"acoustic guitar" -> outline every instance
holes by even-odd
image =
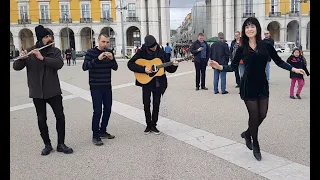
[[[173,65],[173,61],[164,63],[162,61],[160,58],[155,58],[151,60],[141,59],[139,59],[135,61],[136,64],[150,68],[153,72],[148,74],[146,73],[139,73],[135,72],[134,74],[138,82],[142,84],[146,84],[150,82],[153,78],[157,76],[163,76],[161,75],[165,74],[165,67]],[[188,57],[176,60],[177,61],[179,62],[192,60],[194,57],[192,56],[188,56]]]

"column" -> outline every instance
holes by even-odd
[[[141,27],[140,32],[141,40],[141,44],[145,43],[143,42],[144,38],[148,33],[147,32],[146,17],[146,7],[145,0],[140,0],[140,13]]]
[[[306,43],[307,45],[306,41],[307,27],[306,26],[302,26],[301,29],[301,40],[302,50],[305,50],[306,48]]]
[[[223,12],[224,7],[223,6],[223,0],[217,0],[217,13],[218,13],[216,17],[217,25],[217,31],[218,31],[215,36],[218,36],[216,35],[220,32],[224,32],[224,27]]]
[[[228,42],[229,41],[233,40],[235,38],[233,37],[234,31],[234,5],[232,1],[233,0],[226,0],[226,11],[225,15],[226,21],[226,26],[225,26],[226,28],[225,33],[226,31],[225,38]]]
[[[236,23],[235,24],[235,31],[237,31],[237,30],[241,32],[242,24],[242,11],[243,7],[241,3],[241,0],[235,0],[235,6],[236,6],[235,10],[236,10],[235,14],[235,18],[234,18]]]
[[[211,26],[212,37],[213,37],[217,36],[218,32],[218,13],[217,0],[211,0]]]
[[[265,12],[265,0],[260,0],[255,3],[259,3],[257,4],[253,3],[253,12],[255,12],[255,17],[258,19],[262,30],[261,31],[261,37],[264,37],[264,31],[268,29],[267,28],[265,25],[265,15],[266,17]]]
[[[206,24],[206,34],[205,34],[207,39],[213,37],[212,32],[211,17],[211,12],[212,14],[211,7],[211,0],[206,0],[206,21],[207,19]],[[195,22],[192,18],[193,23]]]
[[[280,42],[286,42],[286,33],[287,29],[285,28],[281,28],[280,31]]]
[[[159,41],[159,26],[158,15],[158,11],[157,0],[148,0],[148,7],[149,23],[149,34],[154,36],[157,41],[158,43]]]
[[[81,39],[80,35],[78,35],[74,34],[75,42],[75,50],[78,51],[82,51],[81,40]]]
[[[62,50],[61,44],[61,40],[60,33],[56,33],[55,35],[54,33],[54,43],[55,41],[54,47],[58,48],[58,49]]]
[[[17,36],[13,36],[13,41],[15,48],[19,50],[20,52],[21,48],[21,39]]]
[[[170,41],[169,40],[168,36],[167,31],[169,27],[167,27],[167,14],[169,13],[166,13],[168,8],[167,9],[167,5],[166,0],[160,0],[161,4],[160,3],[161,15],[161,35],[159,35],[163,38],[161,38],[162,42],[162,44],[165,48],[165,44]]]

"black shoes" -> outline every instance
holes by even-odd
[[[102,146],[104,144],[101,139],[100,137],[93,137],[92,141],[94,145],[98,146]]]
[[[229,92],[228,91],[224,91],[224,92],[221,93],[223,94],[228,94]]]
[[[216,92],[214,92],[214,94],[218,94],[220,92],[218,91]]]
[[[41,155],[45,156],[46,155],[50,154],[50,153],[53,149],[51,144],[47,145],[44,146],[46,147],[42,150]]]
[[[244,131],[241,135],[241,137],[245,139],[246,145],[248,149],[252,150],[252,143],[250,135],[249,137],[247,137],[245,132]]]
[[[208,90],[208,88],[206,87],[201,87],[202,90]]]
[[[301,99],[300,94],[296,94],[296,97],[299,99]]]
[[[259,145],[257,142],[257,144],[253,144],[252,148],[253,146],[253,154],[255,158],[259,161],[261,161],[262,158]]]
[[[151,131],[151,129],[148,125],[144,131],[145,134],[149,134]]]
[[[64,144],[58,144],[57,146],[57,150],[58,152],[62,152],[66,154],[70,154],[73,153],[73,149],[69,147]]]
[[[199,89],[199,87],[196,87],[196,91],[200,90]]]
[[[154,125],[151,129],[151,131],[155,133],[157,135],[161,134],[160,133],[160,132]]]
[[[100,134],[100,138],[105,139],[114,139],[115,137],[115,136],[110,134],[106,132],[107,133],[104,133]]]
[[[297,99],[293,96],[290,96],[291,99]]]

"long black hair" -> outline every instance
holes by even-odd
[[[261,26],[258,20],[254,17],[248,17],[244,22],[242,26],[241,39],[242,37],[242,45],[244,50],[244,54],[248,54],[249,52],[249,39],[246,35],[245,32],[246,26],[250,25],[254,25],[256,26],[256,30],[257,32],[255,38],[256,38],[256,42],[258,51],[262,50],[262,51],[266,50],[264,46],[262,49],[261,44],[262,44],[261,33]]]

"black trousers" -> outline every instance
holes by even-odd
[[[239,87],[240,84],[240,78],[239,69],[237,69],[233,72],[235,73],[236,83]]]
[[[67,64],[69,67],[71,63],[71,59],[69,58],[65,59],[67,60]]]
[[[201,87],[206,87],[205,86],[205,82],[206,70],[207,63],[206,59],[202,59],[202,57],[200,62],[198,62],[194,61],[195,68],[196,70],[196,87],[200,87],[199,85],[200,83],[200,78],[201,80]]]
[[[153,126],[157,126],[157,123],[159,114],[159,110],[161,98],[161,93],[160,88],[156,88],[154,89],[147,87],[143,87],[142,89],[142,93],[144,108],[145,115],[146,121],[147,126],[151,127]],[[152,99],[153,106],[152,115],[151,112],[150,107],[151,99],[151,95],[152,93],[153,101]]]
[[[49,136],[48,128],[47,124],[47,120],[46,103],[48,103],[51,107],[55,115],[56,119],[56,127],[58,138],[58,144],[64,144],[65,136],[65,118],[63,110],[62,100],[62,96],[61,95],[57,95],[48,99],[45,99],[33,98],[33,102],[35,106],[38,119],[38,124],[40,132],[40,134],[43,140],[44,144],[51,144],[51,142]]]

